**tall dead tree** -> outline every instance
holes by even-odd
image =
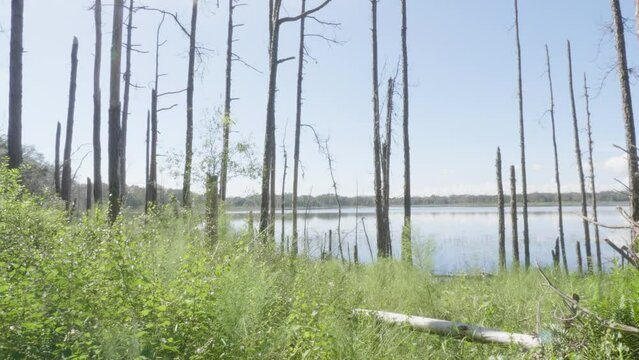
[[[60,146],[61,130],[61,126],[60,122],[57,122],[56,132],[55,145],[55,151],[54,174],[54,179],[55,192],[58,196],[61,194],[60,173]]]
[[[378,47],[377,24],[377,0],[371,0],[372,24],[371,30],[372,36],[372,90],[373,94],[372,98],[373,106],[373,130],[374,152],[374,178],[375,200],[376,215],[377,235],[378,257],[387,257],[391,255],[388,252],[388,243],[390,243],[389,234],[385,225],[384,205],[382,181],[381,157],[380,120],[379,97],[378,64]]]
[[[530,266],[529,234],[528,217],[528,201],[527,184],[526,167],[525,144],[525,130],[524,123],[523,100],[522,69],[519,23],[519,17],[518,0],[514,0],[515,16],[516,47],[517,57],[518,79],[518,97],[519,119],[520,146],[521,158],[522,191],[523,221],[523,234],[525,266],[527,271]]]
[[[189,48],[188,73],[187,77],[186,102],[187,107],[186,112],[187,125],[186,126],[185,157],[185,166],[183,184],[183,190],[182,194],[183,206],[189,208],[191,207],[191,178],[193,151],[193,104],[194,84],[196,40],[197,19],[198,9],[198,0],[193,0],[191,23],[189,38],[190,43]]]
[[[124,87],[121,124],[120,143],[120,173],[121,200],[122,202],[126,195],[126,160],[127,138],[127,134],[129,110],[129,98],[131,83],[131,64],[132,42],[133,18],[133,13],[134,0],[129,0],[129,9],[127,25],[127,41],[125,47],[126,51],[125,60]]]
[[[94,8],[95,28],[95,48],[93,88],[93,157],[94,191],[93,195],[96,203],[102,202],[102,188],[101,165],[101,96],[100,81],[101,65],[102,43],[102,9],[101,0],[95,0]]]
[[[61,196],[62,200],[65,201],[66,210],[68,210],[71,202],[71,190],[72,178],[71,159],[72,143],[74,120],[75,101],[77,84],[76,86],[78,57],[78,38],[74,36],[73,41],[71,55],[71,70],[69,90],[67,119],[64,152],[62,171]]]
[[[8,146],[9,168],[18,168],[22,162],[22,94],[23,44],[23,26],[24,0],[11,0],[11,24],[10,47],[9,76],[9,110],[8,133],[7,138]]]
[[[278,65],[285,61],[293,59],[289,58],[280,59],[278,53],[280,29],[283,24],[297,21],[320,10],[326,6],[332,0],[326,0],[316,7],[302,12],[296,16],[286,17],[280,18],[280,11],[283,0],[273,0],[269,2],[269,67],[269,78],[266,117],[266,122],[264,152],[262,172],[260,216],[260,233],[264,234],[269,226],[273,226],[269,212],[272,182],[272,168],[274,163],[275,151],[275,101],[277,85],[277,75]]]
[[[124,7],[123,0],[115,0],[113,15],[113,27],[112,34],[110,74],[109,127],[108,145],[109,159],[109,190],[110,212],[110,219],[111,223],[115,222],[120,212],[121,203],[120,200],[119,151],[120,119],[121,112],[120,91],[121,58],[123,20],[123,11]]]
[[[385,128],[385,136],[382,145],[382,157],[381,161],[382,169],[382,185],[383,197],[384,227],[388,234],[388,240],[386,244],[388,253],[392,258],[392,250],[389,227],[389,216],[390,194],[390,161],[391,153],[392,131],[392,120],[394,108],[393,100],[394,92],[394,79],[390,78],[388,81],[387,94],[387,112]]]
[[[510,201],[511,219],[512,236],[513,261],[513,269],[518,270],[520,269],[520,257],[519,253],[518,232],[518,224],[517,205],[516,182],[516,175],[515,166],[510,165],[510,185],[511,197]]]
[[[155,73],[154,84],[151,94],[151,109],[150,113],[151,131],[149,168],[148,193],[148,197],[146,207],[147,209],[157,204],[157,152],[158,130],[158,95],[157,91],[159,84],[159,51],[163,43],[160,42],[160,37],[161,29],[165,19],[164,13],[157,28],[156,33]]]
[[[298,252],[298,228],[297,224],[298,216],[297,206],[298,202],[299,163],[300,159],[301,114],[302,110],[302,94],[305,47],[305,29],[306,17],[300,18],[300,28],[298,54],[297,90],[296,105],[295,139],[294,142],[293,179],[292,200],[292,232],[291,255],[296,256]],[[301,8],[302,14],[306,9],[306,0],[301,0]]]
[[[283,141],[282,147],[283,153],[283,158],[284,162],[283,167],[282,186],[281,191],[281,235],[280,244],[282,248],[284,248],[285,238],[285,197],[285,188],[286,180],[288,165],[287,163],[288,159],[286,149]]]
[[[592,214],[594,222],[596,255],[598,271],[602,272],[602,265],[600,241],[600,236],[598,222],[597,200],[593,156],[593,146],[591,120],[591,115],[589,101],[589,95],[586,75],[584,72],[584,94],[586,110],[588,142],[590,181],[592,196]]]
[[[636,143],[636,138],[632,100],[627,59],[623,20],[619,3],[619,0],[611,0],[611,5],[613,17],[614,30],[616,39],[617,63],[622,99],[622,106],[626,136],[625,135],[628,167],[631,219],[636,222],[639,222],[639,174]]]
[[[401,249],[402,255],[402,259],[408,263],[412,263],[412,254],[411,215],[410,156],[409,131],[409,99],[408,76],[408,61],[407,38],[407,9],[406,0],[401,0],[402,25],[401,30],[402,54],[402,74],[403,126],[403,140],[404,162],[404,223],[402,235],[402,245]]]
[[[87,176],[86,193],[86,211],[88,212],[92,207],[92,199],[93,195],[92,188],[92,183],[90,178],[88,177]]]
[[[587,197],[586,193],[581,150],[579,138],[579,132],[576,108],[574,96],[572,61],[570,41],[567,41],[568,60],[569,72],[569,83],[571,104],[576,156],[578,176],[580,181],[581,203],[581,211],[584,234],[586,255],[586,259],[588,272],[592,272],[593,268],[590,238],[589,224],[587,218]]]
[[[502,175],[502,165],[500,148],[498,146],[497,150],[496,161],[496,177],[497,181],[498,207],[498,221],[499,243],[498,242],[499,267],[500,271],[506,271],[506,263],[505,240],[505,218],[504,199]]]
[[[568,274],[568,268],[563,223],[563,207],[561,195],[561,188],[559,168],[558,153],[556,136],[555,115],[554,93],[552,79],[550,57],[548,47],[546,44],[547,75],[548,75],[550,99],[550,107],[549,111],[551,119],[552,132],[552,136],[554,155],[555,176],[555,180],[557,191],[558,220],[559,242],[564,269]]]
[[[151,118],[150,111],[147,112],[146,134],[145,143],[146,147],[145,158],[145,213],[147,213],[148,209],[150,189],[149,181],[150,163],[150,127]]]

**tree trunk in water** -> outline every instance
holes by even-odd
[[[7,140],[8,144],[9,168],[18,168],[22,162],[22,88],[23,50],[23,26],[24,0],[11,0],[11,24],[10,47],[9,76],[9,110],[8,133]]]
[[[630,210],[633,221],[639,222],[639,179],[637,159],[636,139],[629,74],[628,66],[627,62],[623,20],[619,4],[619,0],[611,0],[614,28],[616,37],[617,63],[621,90],[622,98],[622,104],[626,137],[626,147],[628,163],[628,174],[630,181],[629,185],[630,193]]]
[[[282,183],[281,200],[281,242],[282,247],[285,241],[285,204],[284,200],[285,198],[285,187],[287,172],[287,153],[285,148],[283,146],[283,156],[284,160],[283,171]]]
[[[292,213],[292,255],[296,256],[298,252],[298,225],[297,227],[298,215],[297,207],[298,201],[299,164],[300,158],[300,147],[301,125],[302,97],[303,73],[304,66],[305,30],[305,16],[300,21],[300,28],[298,54],[297,90],[296,105],[296,115],[295,130],[293,176]],[[301,11],[304,12],[306,8],[306,0],[302,0]]]
[[[101,100],[100,79],[101,65],[102,43],[102,9],[101,0],[95,0],[94,8],[95,26],[95,34],[96,38],[95,45],[95,50],[93,88],[93,157],[94,191],[93,195],[96,203],[102,202],[102,188],[101,165]]]
[[[595,239],[595,243],[597,262],[598,271],[602,273],[602,265],[599,228],[598,223],[597,200],[593,156],[593,146],[591,122],[591,118],[587,80],[586,74],[584,72],[584,94],[586,110],[587,120],[588,147],[589,153],[589,160],[590,182],[592,193],[592,214],[594,222]]]
[[[121,202],[123,203],[126,196],[126,152],[127,132],[129,109],[129,98],[131,82],[131,61],[133,18],[133,9],[134,1],[130,0],[129,5],[129,10],[127,26],[127,33],[126,54],[124,80],[125,81],[123,98],[121,128],[120,139],[120,172]]]
[[[578,271],[579,275],[583,275],[583,263],[581,250],[580,243],[578,240],[576,243],[576,253],[578,265]]]
[[[207,199],[206,206],[206,227],[211,245],[215,245],[218,240],[218,211],[219,207],[218,198],[218,177],[214,175],[208,174],[206,184],[206,195]]]
[[[514,0],[515,10],[515,20],[516,42],[517,56],[518,78],[518,96],[519,118],[520,141],[521,161],[522,187],[523,222],[523,235],[524,249],[525,267],[527,271],[530,266],[529,236],[528,215],[528,204],[527,183],[526,168],[525,145],[525,130],[524,125],[523,102],[522,68],[521,59],[521,49],[519,27],[519,21],[518,0]]]
[[[388,235],[386,232],[384,217],[384,204],[382,184],[382,176],[381,161],[382,153],[380,135],[380,124],[378,66],[377,22],[377,0],[371,0],[372,20],[372,26],[371,30],[372,34],[372,88],[373,94],[372,98],[373,104],[373,130],[374,152],[374,178],[375,198],[377,237],[378,257],[387,257],[391,255],[388,252]]]
[[[410,177],[410,155],[409,132],[409,100],[408,77],[408,62],[407,39],[407,11],[406,0],[401,0],[402,25],[401,30],[402,54],[402,66],[403,106],[403,128],[404,162],[404,223],[402,233],[402,259],[407,262],[412,264],[412,250],[411,219],[411,200]]]
[[[505,272],[506,270],[506,263],[505,240],[505,221],[504,198],[503,188],[502,173],[502,165],[500,147],[497,148],[496,167],[497,188],[498,200],[498,211],[499,219],[498,223],[499,229],[499,247],[498,251],[499,259],[499,265],[500,271]]]
[[[86,193],[86,210],[87,212],[91,210],[92,206],[92,195],[93,197],[92,189],[92,185],[91,180],[88,176],[87,178]]]
[[[147,113],[147,118],[146,137],[145,141],[146,145],[145,160],[145,214],[148,213],[149,198],[150,192],[149,176],[150,168],[150,110]]]
[[[54,179],[55,192],[58,196],[61,194],[60,173],[60,144],[61,130],[61,126],[60,122],[57,122],[56,132],[55,145],[55,152],[54,175]]]
[[[270,238],[274,241],[275,227],[275,222],[276,200],[275,190],[276,184],[276,157],[275,152],[272,148],[272,164],[270,170],[270,189],[269,202],[270,206],[269,215],[269,224],[270,224],[268,233]],[[275,147],[275,139],[273,142],[273,148]]]
[[[120,99],[121,54],[122,40],[123,4],[123,0],[115,0],[113,18],[113,25],[111,51],[110,82],[109,123],[109,139],[108,143],[109,151],[109,190],[110,212],[110,219],[111,223],[115,222],[120,212],[121,202],[120,204],[119,147],[120,123],[121,106]]]
[[[78,39],[74,37],[72,46],[71,57],[71,69],[68,104],[68,110],[66,128],[65,142],[63,162],[62,172],[61,197],[65,204],[66,209],[69,210],[71,199],[71,184],[72,186],[71,161],[72,143],[74,120],[74,116],[76,89],[77,69],[78,57],[77,59],[78,49]]]
[[[513,259],[513,269],[518,270],[520,269],[519,242],[518,244],[518,224],[517,205],[516,182],[516,175],[515,166],[510,166],[510,185],[511,197],[510,201],[511,217],[512,237]]]
[[[187,89],[187,110],[186,112],[187,116],[185,156],[185,165],[182,198],[184,207],[191,208],[191,177],[193,150],[192,148],[193,136],[193,98],[194,88],[195,54],[196,38],[197,20],[198,0],[193,0],[191,23],[189,54],[188,68]]]
[[[389,223],[390,183],[390,162],[391,152],[392,130],[393,103],[394,89],[394,81],[391,77],[388,81],[387,98],[387,114],[385,128],[386,131],[384,141],[382,145],[382,156],[383,186],[384,212],[384,228],[388,235],[388,240],[386,245],[389,256],[392,257],[392,249],[390,236]]]
[[[586,256],[587,269],[589,273],[593,270],[589,228],[587,209],[587,199],[581,153],[579,137],[579,132],[576,109],[574,96],[572,67],[571,48],[569,40],[567,43],[569,71],[569,81],[571,104],[576,156],[578,176],[580,181],[581,203],[581,214],[583,218],[582,221],[584,233]]]
[[[226,198],[229,156],[229,143],[231,120],[231,89],[232,73],[233,51],[233,31],[234,29],[233,14],[235,7],[233,4],[234,0],[229,0],[228,12],[227,43],[226,63],[225,82],[225,94],[223,120],[223,142],[222,157],[220,177],[220,199],[224,202]]]
[[[550,113],[552,128],[552,135],[554,154],[555,180],[557,191],[558,215],[559,222],[558,224],[560,248],[563,265],[565,272],[568,273],[568,268],[563,223],[563,208],[561,194],[561,187],[559,171],[559,167],[557,143],[556,136],[554,94],[551,71],[551,65],[548,47],[546,44],[547,73],[549,82],[550,102]]]

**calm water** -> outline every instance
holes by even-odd
[[[496,270],[498,258],[498,215],[495,207],[416,207],[412,209],[413,249],[415,264],[431,267],[435,273],[450,273],[474,270],[491,272]],[[319,209],[309,211],[306,216],[303,210],[299,216],[300,253],[304,253],[306,246],[310,256],[316,257],[328,249],[327,232],[333,230],[333,254],[339,255],[337,235],[337,209]],[[375,208],[361,208],[356,219],[355,209],[344,209],[341,222],[342,246],[344,256],[348,259],[348,249],[352,258],[353,246],[357,241],[360,261],[369,263],[372,259],[362,224],[363,219],[374,259],[376,252]],[[556,206],[536,206],[529,209],[530,247],[532,265],[538,262],[543,265],[552,263],[551,251],[558,236],[558,220]],[[580,240],[584,259],[585,253],[583,230],[579,207],[564,207],[564,228],[568,262],[571,269],[577,269],[576,252],[576,242]],[[611,230],[600,228],[602,260],[606,268],[610,268],[617,255],[602,240],[608,238],[619,244],[627,244],[630,231],[620,230]],[[393,256],[399,259],[401,244],[401,233],[403,222],[403,207],[390,208],[390,220]],[[615,206],[603,206],[598,209],[600,222],[609,225],[622,225],[623,221]],[[506,208],[507,258],[508,267],[512,262],[512,252],[509,208]],[[238,229],[246,227],[247,212],[231,212],[231,224]],[[519,239],[520,257],[523,265],[523,221],[519,214]],[[285,234],[290,236],[292,224],[289,213],[285,217]],[[281,239],[281,218],[277,218],[275,239]],[[595,258],[594,227],[591,225],[592,253]],[[304,234],[305,225],[307,230],[306,240]]]

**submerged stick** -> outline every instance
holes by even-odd
[[[518,345],[528,349],[536,348],[541,346],[541,342],[536,336],[527,334],[513,333],[487,328],[475,325],[449,321],[382,311],[359,309],[355,309],[353,314],[358,315],[374,317],[383,322],[393,324],[406,325],[414,329],[423,331],[434,334],[445,336],[449,336],[481,342],[502,344],[507,345]]]

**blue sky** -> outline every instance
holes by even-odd
[[[513,1],[436,1],[408,0],[412,170],[413,195],[464,193],[495,193],[494,159],[496,147],[501,145],[504,165],[519,164]],[[529,191],[554,191],[553,166],[544,45],[549,44],[552,59],[562,180],[565,192],[578,190],[567,80],[566,41],[571,39],[580,129],[586,129],[582,76],[588,72],[593,97],[591,104],[595,149],[595,163],[598,189],[618,188],[614,179],[626,179],[625,164],[614,144],[623,145],[623,123],[616,71],[603,81],[615,61],[609,1],[547,0],[519,0],[523,58],[524,102],[528,153]],[[319,39],[309,39],[308,45],[314,58],[306,65],[303,122],[314,126],[323,136],[329,136],[340,193],[353,196],[358,185],[360,194],[372,194],[372,122],[370,52],[370,4],[368,0],[334,0],[317,17],[341,23],[339,30],[326,29],[309,22],[309,31],[338,37],[344,45],[329,45]],[[52,0],[25,2],[23,142],[37,147],[49,161],[53,159],[56,121],[66,122],[70,48],[74,34],[80,39],[79,68],[74,135],[74,168],[91,149],[92,129],[92,82],[94,27],[90,0]],[[262,74],[235,63],[233,78],[233,116],[236,122],[232,137],[253,140],[260,160],[263,147],[267,81],[267,0],[247,0],[248,5],[236,10],[236,22],[246,24],[237,30],[235,52]],[[198,68],[195,90],[195,138],[203,132],[203,124],[223,101],[226,6],[211,0],[202,0],[198,28],[198,44],[213,51]],[[133,55],[132,80],[142,88],[132,90],[128,150],[128,183],[142,185],[144,181],[144,137],[154,63],[153,46],[158,14],[139,11],[135,16],[134,43],[150,53]],[[161,81],[161,92],[184,89],[186,82],[188,39],[167,19],[162,33],[168,44],[162,49],[161,72],[168,74]],[[394,75],[399,59],[400,22],[399,1],[383,0],[379,3],[380,80]],[[277,100],[277,136],[279,156],[284,132],[289,155],[293,152],[296,62],[280,65]],[[303,130],[301,193],[326,193],[332,191],[325,159],[319,154],[309,132]],[[185,127],[185,94],[168,99],[161,106],[177,104],[176,109],[160,114],[160,154],[183,151]],[[10,0],[0,0],[0,68],[0,131],[6,134],[7,120]],[[106,152],[106,127],[108,95],[108,61],[112,8],[105,6],[103,17],[103,148]],[[402,194],[401,119],[396,116],[391,177],[391,195]],[[190,0],[141,0],[137,2],[177,12],[183,23],[190,23]],[[628,18],[627,46],[631,67],[637,63],[639,43],[633,32],[633,1],[622,1],[622,10]],[[288,24],[282,27],[280,55],[284,57],[296,55],[298,25]],[[234,178],[228,191],[232,196],[258,192],[259,181]],[[160,184],[164,186],[181,188],[181,180],[161,166]],[[79,180],[92,175],[92,156],[87,156],[78,173]],[[284,0],[284,14],[297,14],[298,1]],[[586,150],[586,133],[582,130],[582,151]],[[103,152],[104,176],[107,162]]]

